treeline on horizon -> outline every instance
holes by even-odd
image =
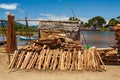
[[[111,18],[108,22],[107,24],[106,20],[102,17],[100,16],[96,16],[88,20],[88,22],[82,22],[83,28],[87,28],[86,29],[91,27],[98,28],[107,29],[105,28],[110,28],[116,25],[116,24],[120,24],[120,16],[119,16],[115,18]],[[21,23],[15,22],[15,30],[19,32],[22,31],[26,31],[26,25]],[[29,31],[37,31],[38,29],[38,25],[36,25],[30,26],[29,24]],[[80,21],[80,19],[74,17],[70,17],[69,20],[70,21]],[[4,26],[6,27],[7,26],[7,22],[4,22]],[[2,24],[0,22],[0,30],[2,28]]]
[[[23,31],[23,32],[27,30],[25,29],[28,29],[25,24],[20,23],[16,22],[15,23],[15,30],[19,32]],[[37,26],[39,25],[29,25],[29,31],[37,31]],[[7,22],[3,22],[4,27],[6,28],[7,26]],[[3,27],[1,22],[0,25],[0,32],[3,32],[1,31]]]
[[[96,28],[109,28],[115,26],[116,24],[120,24],[120,16],[119,16],[115,18],[111,18],[108,22],[107,24],[106,20],[102,17],[100,16],[96,16],[88,20],[88,22],[82,22],[83,26],[83,27],[88,28],[92,26]],[[79,21],[80,19],[74,17],[70,17],[69,20],[72,21]]]

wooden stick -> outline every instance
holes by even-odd
[[[50,52],[49,48],[48,48],[45,54],[46,55],[45,58],[43,65],[43,68],[45,71],[47,64],[48,66],[47,61],[47,60],[49,56],[49,52]]]
[[[58,60],[59,62],[58,58],[59,54],[61,54],[59,50],[60,49],[57,49],[55,54],[53,55],[55,55],[54,58],[55,56],[54,60],[55,58],[53,65],[53,70],[57,69],[56,68],[58,64],[59,66],[59,64]]]
[[[96,71],[98,67],[96,66],[98,66],[97,63],[96,57],[95,54],[97,53],[91,52],[91,54],[92,58],[91,56],[93,70]]]
[[[22,51],[20,57],[18,64],[16,66],[17,69],[20,68],[21,65],[24,59],[26,52],[27,51]]]
[[[69,49],[66,55],[66,60],[65,67],[67,70],[70,69],[70,64],[71,58],[70,54],[71,56],[70,50],[71,49]]]
[[[66,54],[65,50],[64,53],[62,50],[62,54],[60,58],[61,58],[60,65],[60,70],[64,70],[65,69],[64,66],[65,54]]]
[[[84,66],[85,71],[87,68],[87,59],[86,58],[87,50],[84,50],[83,57],[83,62],[84,64],[83,63]]]
[[[45,69],[47,70],[49,67],[52,54],[53,50],[50,50],[49,54],[48,52],[48,57],[45,58],[47,58],[46,61]]]
[[[18,59],[17,57],[16,62],[14,68],[17,68],[17,66],[19,62],[20,58],[22,54],[22,52],[21,50],[19,54],[18,55]]]
[[[106,67],[99,54],[97,52],[96,54],[98,55],[99,59],[103,66],[103,68],[106,72]]]
[[[72,63],[71,70],[75,70],[75,66],[76,56],[76,48],[74,48],[72,59]]]
[[[31,57],[27,66],[26,69],[30,69],[30,68],[32,65],[32,63],[34,59],[35,55],[35,53],[33,53]]]
[[[78,51],[78,70],[83,70],[83,64],[82,55],[81,51]]]
[[[13,57],[8,67],[11,68],[15,67],[14,66],[19,53],[17,52],[19,51],[15,50]]]
[[[53,50],[51,58],[52,60],[51,61],[50,68],[48,69],[52,70],[53,68],[53,64],[55,60],[57,50],[55,50],[57,49]]]
[[[40,70],[42,66],[44,60],[44,56],[46,52],[45,48],[44,50],[43,48],[42,51],[40,53],[38,61],[38,69]]]
[[[38,58],[38,53],[36,52],[34,52],[35,55],[33,59],[31,64],[28,69],[33,69],[35,65]]]
[[[28,64],[31,57],[33,53],[34,52],[27,52],[27,53],[23,62],[20,69],[25,69]]]
[[[75,70],[78,70],[78,51],[76,51],[75,60]]]

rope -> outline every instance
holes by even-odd
[[[69,7],[72,12],[72,13],[76,19],[75,11],[74,13],[74,11],[69,1],[70,0],[66,0]]]
[[[69,1],[70,0],[66,0],[67,2],[67,4],[72,12],[75,18],[76,18],[76,15]],[[81,31],[80,31],[83,37],[83,41],[84,40],[86,45],[88,45],[87,40],[86,40],[83,32]]]

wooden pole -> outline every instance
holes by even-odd
[[[6,37],[7,35],[6,39],[7,37],[7,42],[6,49],[7,53],[10,53],[8,54],[13,53],[11,52],[17,49],[16,36],[15,30],[15,26],[14,17],[15,19],[14,15],[10,14],[8,14],[8,25],[6,31]]]

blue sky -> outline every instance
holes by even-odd
[[[26,15],[27,12],[28,14],[28,18],[31,19],[41,19],[58,20],[67,20],[70,16],[74,16],[73,15],[70,9],[67,4],[66,0],[0,0],[0,18],[5,19],[6,19],[6,15],[11,12],[15,15],[16,19],[21,18],[19,19],[23,19]],[[115,17],[120,16],[120,0],[69,0],[69,1],[71,4],[77,17],[84,21],[86,21],[91,18],[95,16],[101,16],[105,18],[106,20],[107,21],[112,18],[117,18]]]

